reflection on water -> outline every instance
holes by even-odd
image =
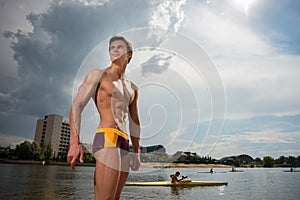
[[[74,173],[64,173],[64,170],[60,171],[58,167],[54,166],[42,166],[45,168],[40,168],[40,166],[33,166],[29,168],[27,176],[25,176],[27,180],[26,191],[24,196],[30,198],[36,194],[40,194],[38,198],[45,199],[57,199],[66,197],[70,197],[70,194],[75,194],[75,188],[73,184],[72,185],[72,180],[76,178]]]
[[[72,171],[70,167],[60,166],[51,166],[29,165],[10,165],[0,164],[1,170],[4,175],[1,179],[1,199],[71,199],[86,199],[86,197],[90,197],[87,199],[93,199],[93,191],[89,189],[93,188],[93,172],[89,169],[80,168],[80,169],[76,171]]]
[[[224,193],[223,192],[225,191],[225,187],[227,186],[220,186],[219,188],[218,186],[219,194],[219,195],[223,195]]]
[[[171,193],[171,195],[169,196],[177,197],[177,199],[183,198],[184,199],[190,199],[192,198],[191,195],[190,195],[193,189],[193,187],[170,187]],[[191,198],[188,198],[189,197]]]
[[[276,168],[272,169],[245,169],[243,173],[197,173],[198,169],[164,169],[156,170],[142,169],[137,173],[131,173],[129,177],[129,181],[164,181],[169,180],[169,175],[179,170],[182,175],[186,175],[194,180],[211,181],[227,181],[229,186],[205,187],[125,187],[121,195],[121,199],[139,199],[143,200],[152,199],[222,199],[284,199],[288,200],[297,199],[300,195],[300,191],[298,188],[300,184],[300,173],[284,173],[283,169]],[[0,199],[71,199],[85,200],[94,198],[93,191],[93,181],[94,167],[77,167],[74,172],[69,166],[53,166],[31,165],[0,164],[0,168],[1,172],[0,176],[1,184]],[[216,169],[216,171],[223,171],[229,169]]]

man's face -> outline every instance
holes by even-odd
[[[110,55],[110,58],[112,62],[116,61],[118,59],[123,59],[121,58],[128,60],[129,57],[127,55],[127,48],[126,43],[122,40],[117,40],[113,41],[110,45],[109,51]]]

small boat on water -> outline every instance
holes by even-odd
[[[244,172],[244,170],[238,170],[234,168],[236,167],[232,167],[231,171],[228,172]]]
[[[300,170],[297,170],[292,167],[288,170],[284,170],[284,172],[292,172],[290,173],[296,172],[300,172]]]
[[[232,171],[228,171],[231,172],[244,172],[244,170],[230,170]]]
[[[227,171],[214,171],[212,167],[210,170],[211,171],[200,171],[196,173],[211,173],[209,174],[218,173],[227,173]]]
[[[204,172],[200,171],[196,173],[212,173],[210,174],[215,173],[227,173],[227,171],[218,171],[208,172]]]
[[[294,171],[288,170],[284,170],[284,172],[290,172],[291,173],[296,172],[300,172],[300,170],[292,170]]]
[[[180,187],[185,187],[202,186],[217,186],[228,185],[228,182],[216,181],[183,181],[177,184],[178,183],[172,183],[169,181],[161,181],[157,182],[126,182],[125,186],[163,186]]]

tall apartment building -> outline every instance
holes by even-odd
[[[63,116],[57,115],[55,114],[45,115],[44,119],[38,119],[36,124],[36,128],[34,141],[35,141],[39,144],[43,143],[44,141],[45,145],[50,144],[53,150],[53,155],[56,157],[63,154],[67,154],[69,148],[70,132],[70,127],[69,122],[63,119]]]

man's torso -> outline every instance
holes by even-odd
[[[95,96],[95,101],[101,120],[99,127],[106,128],[116,128],[126,133],[126,122],[125,124],[126,113],[128,113],[128,107],[134,96],[134,91],[137,87],[129,81],[124,79],[120,79],[117,75],[104,71],[99,84],[96,91]]]

